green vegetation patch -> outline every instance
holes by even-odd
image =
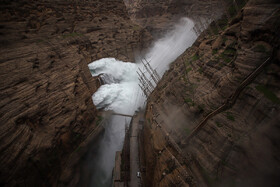
[[[219,29],[217,27],[213,27],[212,30],[214,34],[214,35],[218,35],[219,33]]]
[[[185,101],[188,105],[193,106],[195,105],[192,99],[190,98],[185,98]]]
[[[267,50],[265,46],[261,44],[257,44],[259,45],[256,45],[253,49],[254,52],[258,52],[265,53],[267,52]]]
[[[191,67],[190,67],[186,69],[186,73],[188,74],[192,69]]]
[[[275,94],[264,86],[262,85],[257,85],[255,88],[260,92],[264,94],[265,97],[274,103],[279,104],[280,104],[280,99],[275,95],[277,94]]]
[[[101,121],[102,123],[103,117],[101,116],[97,116],[97,121],[96,122],[97,126],[100,125]]]
[[[227,112],[226,115],[227,119],[232,120],[230,121],[235,121],[235,119],[233,115],[229,112]]]
[[[132,29],[136,31],[139,30],[141,30],[141,27],[138,25],[133,25]]]
[[[232,59],[233,58],[231,58],[227,55],[223,53],[219,56],[223,59],[223,61],[227,62],[225,63],[230,63]]]
[[[226,16],[223,16],[222,18],[217,21],[218,24],[222,30],[225,30],[227,28],[228,24],[228,20]]]
[[[192,56],[192,60],[195,61],[199,59],[199,58],[198,54],[194,54],[196,55]]]
[[[78,146],[75,150],[74,152],[79,152],[81,150],[81,146]]]
[[[167,83],[163,83],[165,84],[161,87],[161,89],[165,89],[167,87]]]
[[[191,98],[185,98],[185,102],[188,103],[192,103],[193,102]]]
[[[188,67],[190,65],[192,65],[191,61],[187,60],[186,59],[185,66]]]
[[[223,36],[222,41],[222,42],[224,45],[227,40],[228,40],[227,37]]]
[[[217,54],[218,50],[217,49],[213,49],[212,51],[212,55],[213,55]]]
[[[216,123],[217,127],[219,127],[219,128],[223,126],[221,123],[217,122]]]
[[[223,53],[226,55],[229,55],[234,56],[236,54],[236,50],[233,48],[226,48]]]
[[[195,91],[198,86],[198,85],[191,83],[190,84],[187,88],[190,93],[194,94]]]
[[[204,104],[200,104],[202,105],[198,105],[198,109],[201,111],[203,111],[205,106]]]
[[[229,26],[227,25],[225,25],[220,29],[224,30]]]

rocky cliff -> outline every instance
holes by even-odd
[[[100,0],[90,1],[54,1],[42,0],[38,1],[1,1],[0,26],[0,106],[0,174],[0,184],[10,186],[36,186],[69,185],[73,178],[74,168],[79,156],[80,147],[87,138],[97,135],[100,130],[98,112],[92,103],[91,96],[97,89],[99,85],[98,81],[90,75],[87,64],[102,57],[114,57],[126,61],[132,61],[134,57],[133,51],[143,48],[146,41],[150,39],[146,31],[131,22],[126,12],[124,3],[120,0],[104,1]]]
[[[279,136],[280,104],[280,83],[279,16],[279,9],[280,5],[278,1],[252,0],[235,16],[231,20],[224,16],[216,24],[212,24],[197,40],[194,45],[182,54],[173,64],[148,99],[146,111],[146,121],[142,137],[143,145],[141,159],[144,183],[148,186],[279,186],[279,175],[280,171],[279,152],[280,141]]]

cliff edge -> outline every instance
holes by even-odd
[[[69,186],[69,182],[73,181],[74,168],[80,154],[80,146],[90,137],[98,135],[101,131],[99,114],[92,102],[91,96],[100,85],[96,78],[92,77],[86,64],[103,57],[113,57],[126,61],[132,61],[134,57],[134,51],[143,47],[150,38],[147,32],[131,22],[126,12],[126,8],[122,0],[106,1],[54,1],[41,0],[39,1],[1,1],[0,26],[0,115],[1,119],[0,126],[0,185],[15,186],[41,186],[64,185]]]
[[[279,27],[279,2],[271,0],[271,1],[258,0],[248,2],[244,8],[230,19],[225,15],[215,24],[211,24],[209,28],[203,32],[191,48],[187,49],[171,66],[148,99],[146,111],[146,121],[142,135],[142,152],[141,159],[143,179],[147,186],[279,186],[279,153],[280,140],[279,136],[280,102]]]

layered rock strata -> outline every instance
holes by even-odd
[[[92,102],[91,96],[97,89],[99,85],[98,81],[92,77],[86,64],[103,57],[114,57],[126,61],[131,61],[135,58],[133,51],[140,50],[146,41],[150,39],[148,33],[130,21],[123,2],[118,0],[110,1],[42,1],[1,1],[0,26],[0,106],[0,143],[0,184],[10,186],[37,186],[68,185],[73,179],[74,168],[80,154],[80,146],[86,146],[84,141],[90,136],[97,136],[100,131],[100,119],[98,112]]]
[[[279,186],[279,145],[280,96],[279,33],[279,1],[249,1],[249,2],[236,17],[227,22],[225,15],[218,23],[229,23],[220,29],[216,35],[213,31],[217,28],[215,24],[211,25],[198,39],[195,44],[176,60],[165,74],[155,90],[148,99],[146,114],[146,122],[143,133],[143,148],[144,152],[141,156],[144,181],[149,186]],[[220,109],[224,105],[228,106]]]

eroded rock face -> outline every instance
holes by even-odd
[[[143,136],[144,157],[142,161],[145,165],[145,175],[143,175],[148,186],[186,186],[190,185],[199,186],[275,186],[279,185],[279,147],[280,93],[279,38],[279,1],[251,1],[218,35],[211,35],[215,29],[214,24],[199,37],[195,44],[176,60],[158,85],[156,89],[150,97],[147,106],[146,116],[147,122],[144,129]],[[270,61],[244,88],[240,87],[246,78],[266,61],[270,56]],[[229,103],[229,107],[213,115],[197,131],[193,131],[207,116],[225,103]],[[238,88],[242,90],[234,103],[229,102]]]
[[[2,1],[0,19],[0,79],[0,114],[1,118],[0,127],[0,164],[1,171],[0,184],[25,186],[49,186],[58,184],[67,185],[72,181],[74,162],[78,158],[72,155],[79,155],[79,144],[85,140],[88,136],[96,131],[96,136],[100,130],[97,120],[98,111],[94,107],[91,97],[99,85],[96,79],[91,77],[87,64],[102,57],[114,57],[126,61],[133,61],[134,57],[133,51],[141,49],[150,38],[146,31],[129,21],[123,1],[47,1],[42,0],[38,1]]]

